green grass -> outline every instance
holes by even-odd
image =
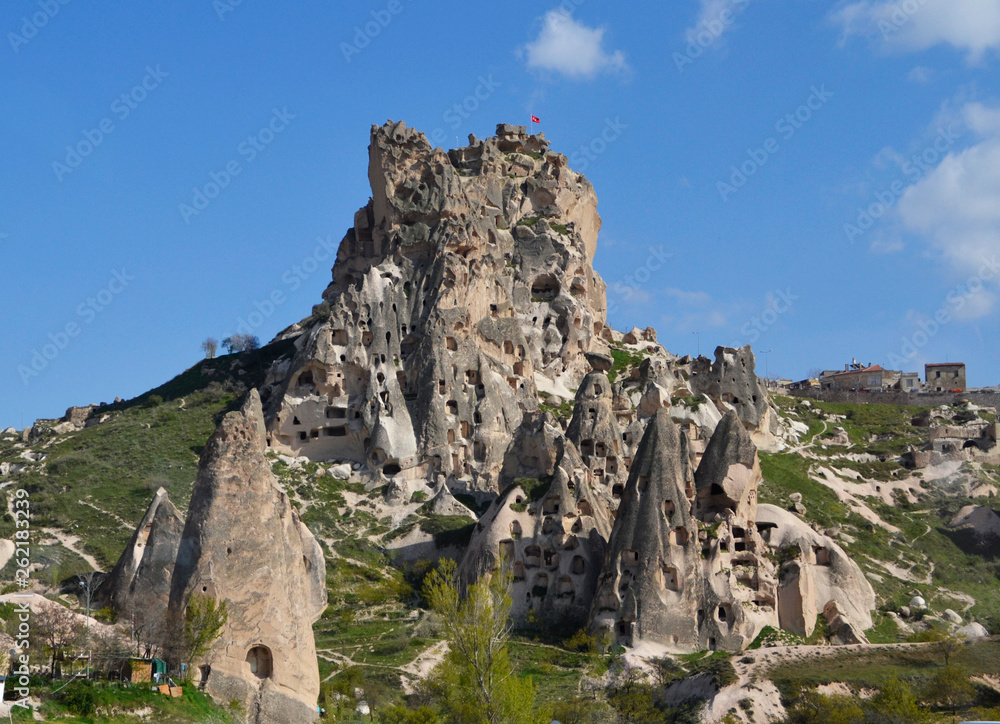
[[[289,345],[278,344],[247,354],[202,361],[169,382],[130,401],[100,408],[99,415],[112,415],[106,422],[71,434],[45,451],[49,455],[44,471],[29,469],[20,475],[22,485],[30,492],[34,528],[53,527],[80,536],[84,550],[106,567],[114,564],[159,487],[164,487],[179,510],[186,509],[197,472],[199,455],[223,413],[239,404],[245,384],[258,384],[272,361],[288,351]],[[164,401],[152,407],[148,403],[155,395]],[[236,383],[238,368],[246,371]]]
[[[33,694],[42,696],[42,711],[47,720],[53,724],[136,724],[140,722],[154,721],[160,724],[189,724],[194,721],[203,724],[234,724],[237,720],[230,711],[213,703],[211,699],[191,686],[184,687],[183,697],[178,698],[169,697],[151,691],[142,685],[126,689],[100,683],[94,684],[92,688],[95,707],[92,714],[84,716],[75,713],[60,702],[68,700],[76,690],[88,688],[86,682],[75,682],[61,692],[53,694],[56,689],[66,683],[57,681],[43,687],[36,685],[32,687]],[[15,721],[31,721],[30,717],[25,717],[24,710],[20,708],[21,716],[15,716]],[[135,713],[147,709],[147,716],[143,717]]]
[[[580,680],[592,664],[592,656],[584,653],[573,652],[547,645],[533,643],[523,640],[512,640],[508,647],[512,663],[519,675],[532,677],[537,690],[536,699],[537,703],[554,703],[565,699],[578,691]]]
[[[779,665],[769,672],[768,676],[784,694],[794,694],[800,690],[834,682],[843,682],[856,689],[877,687],[892,677],[910,681],[926,679],[944,666],[942,655],[933,645],[900,648],[890,647],[826,656],[806,657]],[[974,674],[1000,674],[1000,642],[992,640],[982,640],[962,645],[953,657],[954,662],[965,667]]]
[[[622,348],[612,347],[611,352],[613,363],[608,375],[609,381],[613,383],[617,380],[619,374],[634,367],[638,367],[642,363],[644,356],[640,354],[636,354]]]
[[[790,494],[796,492],[801,493],[810,518],[825,527],[829,527],[847,520],[851,511],[841,503],[834,492],[822,484],[812,480],[807,476],[811,461],[794,454],[774,454],[760,453],[761,467],[764,479],[759,491],[760,502],[788,508]]]

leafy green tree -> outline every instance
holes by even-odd
[[[949,709],[957,721],[957,709],[966,707],[972,704],[976,695],[975,689],[969,680],[968,670],[956,665],[946,665],[932,679],[927,692],[929,700],[938,705]]]
[[[431,607],[441,619],[449,644],[449,653],[437,673],[445,711],[455,724],[532,724],[535,690],[532,681],[517,677],[510,662],[507,646],[511,629],[510,614],[512,603],[510,592],[513,576],[510,566],[502,558],[497,570],[468,587],[463,597],[455,561],[447,560],[427,576],[424,583],[424,594]]]
[[[814,691],[809,691],[802,696],[789,711],[788,724],[863,724],[865,720],[865,714],[857,700],[848,696],[826,696]]]
[[[868,723],[873,724],[922,724],[929,721],[928,714],[920,706],[911,688],[908,684],[893,677],[880,687],[880,692],[865,707]]]
[[[379,720],[380,724],[439,724],[441,720],[437,713],[431,708],[426,706],[411,709],[401,705],[394,705],[383,709],[380,715]]]
[[[187,662],[189,666],[208,652],[212,644],[221,634],[223,629],[228,621],[227,605],[225,601],[219,602],[209,596],[191,595],[186,609],[183,630],[184,641],[186,645]]]

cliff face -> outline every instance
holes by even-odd
[[[523,127],[499,126],[498,136],[447,152],[431,147],[424,135],[398,122],[372,128],[369,173],[373,199],[355,215],[354,225],[341,243],[331,283],[311,318],[296,327],[298,352],[289,370],[283,371],[268,401],[270,446],[313,459],[357,462],[385,475],[429,479],[444,475],[452,488],[497,492],[506,454],[519,428],[537,409],[540,391],[569,397],[590,368],[584,354],[608,349],[604,339],[606,307],[604,283],[591,267],[600,223],[592,185],[567,167],[567,158],[550,150],[543,136],[527,136]]]

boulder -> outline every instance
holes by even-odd
[[[957,630],[956,634],[965,638],[971,639],[976,638],[985,638],[990,635],[987,629],[982,624],[976,623],[971,623]]]
[[[861,628],[841,611],[840,606],[836,600],[830,600],[823,610],[823,614],[829,626],[831,633],[831,643],[838,645],[868,644],[869,642]]]
[[[948,526],[954,529],[966,529],[974,531],[977,536],[982,539],[991,538],[1000,538],[1000,516],[989,507],[970,505],[962,508],[950,522]]]
[[[942,618],[949,623],[960,626],[964,623],[962,617],[955,612],[954,610],[950,609],[946,609],[942,614]]]
[[[327,473],[336,479],[343,480],[349,480],[351,476],[352,470],[351,465],[346,463],[343,463],[332,466]]]

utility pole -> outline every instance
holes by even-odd
[[[80,575],[80,584],[86,595],[86,619],[87,651],[86,677],[89,681],[90,672],[91,653],[90,623],[90,613],[92,589],[92,574],[90,574],[90,578]]]
[[[691,333],[697,337],[697,353],[699,357],[701,356],[700,347],[700,332],[693,332]]]
[[[770,386],[769,363],[769,355],[774,349],[770,349],[764,352],[765,356],[765,377],[768,381],[768,386]]]

